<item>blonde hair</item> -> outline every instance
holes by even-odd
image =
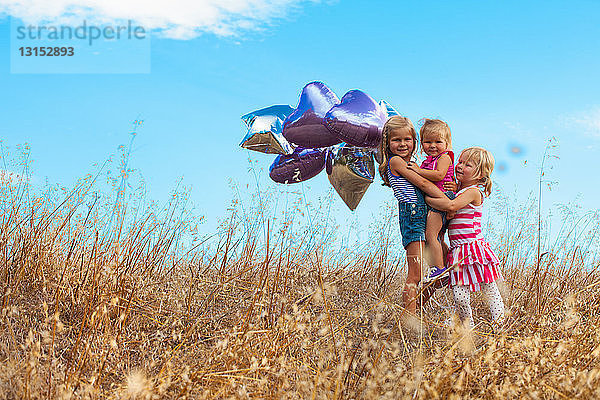
[[[492,184],[491,175],[493,171],[495,162],[493,155],[487,150],[480,147],[471,147],[461,151],[461,158],[464,154],[466,158],[465,162],[471,161],[474,166],[474,176],[478,176],[478,186],[483,187],[483,191],[486,196],[491,195]]]
[[[389,143],[391,132],[395,130],[407,128],[409,131],[413,139],[413,150],[410,154],[411,158],[416,148],[417,138],[416,131],[411,121],[406,117],[396,115],[389,118],[384,125],[382,132],[382,139],[378,150],[381,155],[381,162],[379,166],[379,173],[383,181],[383,186],[390,186],[389,179],[387,173],[388,164],[390,156]]]
[[[446,142],[448,151],[452,149],[451,131],[447,123],[441,120],[437,119],[425,119],[423,124],[420,130],[420,136],[421,146],[423,143],[424,137],[428,134],[435,135],[435,137],[439,137]]]

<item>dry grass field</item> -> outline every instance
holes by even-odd
[[[597,250],[598,214],[589,213],[576,217],[566,209],[562,231],[555,243],[544,242],[544,253],[538,266],[536,252],[537,219],[534,207],[507,212],[507,224],[489,228],[488,234],[503,262],[503,291],[508,313],[505,328],[499,331],[486,324],[487,312],[480,298],[474,295],[476,327],[473,332],[447,327],[449,300],[446,288],[438,291],[416,320],[405,317],[400,299],[405,266],[403,252],[398,250],[393,206],[387,207],[364,243],[350,246],[339,239],[344,233],[331,226],[325,209],[315,208],[308,225],[295,221],[304,208],[294,199],[276,212],[264,202],[274,197],[258,192],[252,204],[233,200],[229,214],[213,237],[200,237],[185,205],[185,193],[175,194],[165,207],[132,200],[118,181],[113,196],[101,197],[94,190],[98,177],[86,176],[71,190],[50,187],[35,189],[19,175],[1,174],[0,205],[0,399],[123,399],[294,398],[302,399],[437,398],[600,398],[600,274]]]

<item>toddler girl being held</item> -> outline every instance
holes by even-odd
[[[409,163],[408,169],[412,170],[433,183],[447,195],[451,199],[455,198],[453,191],[456,187],[454,183],[454,156],[451,150],[451,134],[449,126],[443,121],[436,119],[426,119],[420,130],[421,149],[428,155],[419,168],[415,163]],[[426,242],[429,250],[431,269],[424,280],[431,281],[441,278],[448,272],[444,265],[444,258],[442,244],[444,239],[439,236],[445,222],[445,212],[429,207],[426,224]]]

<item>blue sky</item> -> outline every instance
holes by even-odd
[[[218,217],[223,217],[232,197],[230,178],[242,188],[255,181],[248,169],[248,155],[262,168],[262,185],[270,185],[267,172],[273,157],[240,149],[238,145],[245,132],[239,116],[255,109],[278,103],[296,104],[302,86],[313,80],[322,80],[341,97],[349,89],[360,88],[376,99],[384,99],[415,122],[424,116],[446,119],[452,130],[455,151],[475,144],[488,148],[507,169],[495,173],[495,182],[522,201],[535,189],[539,164],[547,138],[555,136],[560,144],[547,178],[559,182],[544,197],[547,204],[574,201],[585,209],[598,209],[599,186],[591,181],[600,145],[600,44],[599,3],[594,1],[503,1],[429,1],[417,2],[353,1],[276,3],[273,13],[266,7],[257,18],[241,6],[240,17],[186,22],[184,31],[152,36],[150,74],[10,74],[9,14],[21,17],[22,10],[0,3],[0,66],[0,138],[10,149],[23,142],[31,144],[35,179],[46,179],[68,186],[129,141],[130,121],[143,118],[144,124],[136,138],[131,163],[147,180],[152,198],[164,201],[182,175],[198,212],[206,217],[205,229],[212,230]],[[393,194],[375,182],[354,214],[347,210],[339,198],[333,199],[339,218],[355,218],[366,223]],[[323,195],[330,187],[324,172],[306,183],[305,192],[309,201]],[[511,145],[524,149],[521,155],[510,154]]]

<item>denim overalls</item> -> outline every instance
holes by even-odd
[[[399,221],[402,238],[402,243],[405,249],[411,242],[420,241],[425,241],[425,231],[428,208],[425,202],[423,193],[411,183],[402,176],[394,175],[390,170],[388,161],[388,177],[395,196],[398,200],[399,214]]]

